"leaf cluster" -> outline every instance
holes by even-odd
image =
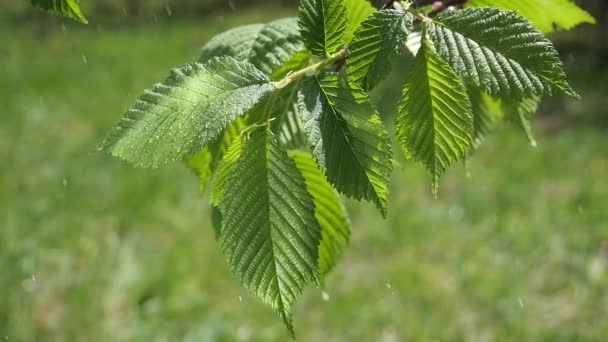
[[[529,120],[542,96],[561,94],[579,97],[568,83],[558,53],[543,33],[547,21],[523,17],[532,7],[527,1],[496,2],[498,7],[487,7],[485,1],[470,1],[465,8],[451,8],[431,17],[437,11],[414,7],[408,2],[392,1],[381,10],[376,10],[365,0],[301,0],[298,17],[234,28],[213,38],[203,47],[199,61],[173,70],[167,78],[144,92],[99,148],[136,166],[155,167],[182,160],[199,176],[201,193],[209,188],[215,231],[231,270],[250,292],[272,307],[293,334],[292,305],[308,283],[323,285],[328,272],[335,266],[350,238],[350,222],[339,195],[371,202],[386,216],[389,188],[395,150],[400,148],[406,157],[424,166],[431,175],[433,192],[437,193],[440,177],[452,164],[470,155],[488,133],[503,121],[514,122],[531,138]],[[408,53],[413,55],[394,127],[396,149],[381,117],[367,94],[390,75],[392,64],[406,61]],[[566,29],[577,23],[593,21],[574,5],[560,0],[544,0],[559,14],[551,21]],[[570,10],[577,19],[565,22],[561,15]]]

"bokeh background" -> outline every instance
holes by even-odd
[[[170,68],[195,60],[201,46],[213,35],[237,25],[297,14],[295,1],[135,0],[82,0],[90,24],[86,26],[42,14],[21,1],[1,1],[0,7],[0,341],[282,341],[290,339],[280,320],[266,307],[248,294],[228,271],[211,227],[206,199],[199,197],[196,178],[180,165],[156,170],[136,169],[93,150],[96,145],[144,89],[165,77]],[[552,34],[573,84],[583,97],[580,102],[563,97],[547,98],[533,123],[539,146],[532,149],[521,132],[507,125],[491,136],[467,164],[453,166],[443,179],[437,200],[431,194],[430,180],[421,167],[401,159],[394,173],[388,220],[383,220],[372,205],[348,202],[353,225],[352,241],[340,265],[330,276],[325,294],[310,286],[295,306],[295,326],[299,341],[425,341],[429,340],[510,341],[608,341],[608,34],[606,1],[579,2],[598,19],[598,25]],[[400,68],[375,96],[376,104],[391,117],[406,72]]]

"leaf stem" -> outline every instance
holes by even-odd
[[[299,70],[288,74],[286,77],[279,81],[273,83],[276,89],[280,89],[285,87],[293,81],[306,77],[310,77],[315,75],[323,68],[343,58],[347,57],[348,53],[348,46],[345,46],[339,51],[318,62]]]

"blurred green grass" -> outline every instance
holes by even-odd
[[[24,27],[0,27],[0,102],[3,106],[0,124],[0,341],[185,341],[285,340],[289,337],[277,316],[245,292],[228,270],[213,235],[205,200],[198,197],[196,180],[181,166],[150,171],[137,169],[94,151],[94,147],[143,89],[164,78],[169,69],[195,59],[200,46],[212,35],[240,23],[266,20],[285,14],[264,10],[192,21],[186,20],[115,28],[70,26],[41,35]],[[352,242],[345,257],[328,281],[329,300],[323,300],[320,290],[309,288],[295,307],[296,332],[300,341],[361,341],[492,340],[600,341],[608,339],[608,150],[605,130],[592,125],[577,125],[538,137],[540,147],[532,150],[520,134],[507,128],[489,139],[465,168],[455,165],[443,179],[438,200],[430,195],[430,180],[420,167],[404,161],[394,173],[389,218],[383,221],[371,205],[348,203],[354,225]],[[605,93],[597,83],[608,79],[592,80],[574,77],[575,85],[592,102],[558,102],[583,113],[605,107]],[[568,68],[582,68],[574,58]],[[593,69],[585,75],[599,76]]]

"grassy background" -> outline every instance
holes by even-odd
[[[42,32],[14,24],[0,24],[0,166],[0,341],[185,341],[285,340],[289,337],[277,316],[245,292],[228,270],[213,235],[205,200],[198,197],[195,177],[179,166],[157,170],[138,170],[94,151],[94,147],[141,91],[164,77],[170,68],[195,59],[199,48],[209,37],[239,23],[259,21],[284,14],[263,10],[208,18],[133,25],[68,27]],[[329,278],[326,301],[319,290],[309,287],[295,307],[296,331],[300,341],[358,341],[495,340],[600,341],[608,339],[608,155],[606,122],[608,73],[598,53],[564,53],[575,87],[584,94],[582,103],[559,98],[545,104],[536,125],[540,147],[532,150],[519,132],[506,128],[490,138],[470,161],[467,170],[455,165],[443,179],[438,200],[431,197],[429,178],[418,165],[403,161],[394,174],[389,217],[384,221],[370,204],[348,203],[354,225],[352,242],[342,262]],[[399,84],[392,82],[379,106],[390,109]]]

